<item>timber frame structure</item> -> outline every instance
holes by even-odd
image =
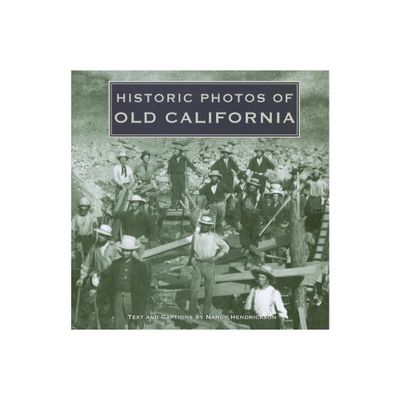
[[[286,323],[286,329],[307,329],[307,293],[312,291],[316,281],[320,277],[328,262],[323,260],[327,254],[329,225],[329,205],[327,201],[317,242],[313,251],[312,261],[300,267],[293,265],[289,268],[269,263],[273,268],[276,281],[275,287],[281,292],[284,303],[289,312],[289,319]],[[176,266],[165,272],[158,272],[160,264],[167,259],[175,258],[180,255],[187,255],[193,237],[189,236],[154,248],[144,250],[143,259],[152,262],[153,272],[156,277],[155,292],[162,294],[167,294],[175,296],[177,307],[174,313],[180,312],[184,314],[190,295],[190,279],[181,277],[179,272],[185,265]],[[249,293],[254,283],[254,278],[250,271],[245,267],[245,262],[241,249],[232,249],[229,253],[220,259],[216,267],[216,283],[214,288],[213,297],[232,296],[240,296]],[[288,234],[259,242],[258,250],[266,251],[288,246],[290,239]],[[128,210],[128,190],[123,188],[116,202],[115,211]],[[113,221],[113,237],[116,241],[121,232],[121,222],[117,219]],[[216,327],[210,322],[204,322],[196,321],[197,326],[209,328]],[[204,298],[204,287],[202,287],[199,294],[199,299]],[[199,210],[193,207],[190,211],[197,214]]]

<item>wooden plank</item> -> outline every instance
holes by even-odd
[[[290,241],[290,239],[289,235],[284,235],[274,238],[273,238],[260,242],[258,249],[262,251],[266,251],[279,247],[288,245]]]
[[[300,276],[311,275],[316,273],[316,268],[314,264],[309,266],[301,267],[297,268],[293,268],[279,269],[273,270],[274,277],[278,279],[281,278],[295,277]],[[232,282],[246,280],[253,280],[254,276],[252,275],[251,271],[246,271],[244,272],[237,273],[218,275],[215,278],[216,282]]]
[[[188,237],[169,243],[146,250],[145,251],[143,255],[143,259],[145,259],[159,255],[169,251],[177,249],[186,246],[190,245],[192,240],[192,236],[188,236]]]

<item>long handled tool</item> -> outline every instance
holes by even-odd
[[[81,287],[78,288],[77,296],[77,300],[75,310],[75,315],[73,323],[73,327],[75,327],[78,321],[79,315],[80,297],[81,291]]]
[[[97,304],[97,296],[95,295],[93,299],[94,308],[96,320],[97,329],[101,329],[100,321],[99,316],[99,312]]]
[[[258,235],[259,237],[263,235],[263,234],[267,229],[274,221],[281,211],[284,209],[291,199],[291,196],[289,196],[282,204],[275,214],[262,230],[260,232]]]

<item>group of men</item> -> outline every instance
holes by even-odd
[[[209,174],[210,182],[199,189],[197,193],[204,196],[209,215],[201,215],[193,235],[190,255],[188,264],[193,266],[189,312],[193,314],[198,313],[197,300],[201,283],[204,278],[205,292],[203,315],[210,314],[215,278],[215,262],[230,250],[223,237],[225,220],[239,230],[242,249],[256,252],[261,226],[275,217],[269,232],[274,235],[287,228],[289,219],[288,210],[283,208],[284,188],[291,191],[298,182],[298,173],[293,173],[292,179],[282,184],[267,182],[268,171],[275,169],[274,164],[264,156],[264,148],[255,148],[256,155],[250,160],[247,171],[240,171],[228,147],[222,147],[221,158],[212,165]],[[84,197],[79,201],[79,212],[73,217],[72,228],[75,263],[80,267],[80,275],[76,283],[79,288],[86,286],[91,298],[98,302],[97,317],[101,325],[107,327],[110,307],[112,311],[114,328],[144,328],[143,316],[147,313],[146,305],[149,295],[152,276],[151,264],[142,260],[145,247],[154,244],[157,238],[156,227],[145,209],[150,197],[135,193],[129,199],[129,209],[125,211],[110,211],[110,217],[121,220],[122,232],[119,243],[110,225],[103,224],[99,227],[96,219],[90,211],[90,201]],[[123,188],[131,188],[135,180],[151,186],[155,172],[161,166],[150,162],[150,152],[144,151],[141,155],[141,163],[132,169],[128,164],[129,156],[122,150],[118,155],[119,164],[113,167],[116,200]],[[246,310],[267,315],[278,313],[280,321],[287,317],[278,291],[269,289],[272,275],[265,268],[254,273],[259,287],[251,292],[246,303]],[[168,173],[171,192],[171,206],[175,208],[183,202],[187,187],[187,168],[191,168],[196,174],[203,174],[185,155],[182,147],[176,146],[168,163]],[[322,209],[323,200],[326,195],[326,189],[316,170],[311,177],[309,187],[309,200],[305,207],[310,215]],[[259,324],[254,327],[268,328],[268,324]],[[257,302],[270,304],[256,308]],[[264,194],[268,185],[268,195]]]

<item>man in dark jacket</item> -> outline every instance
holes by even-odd
[[[146,315],[146,306],[149,294],[151,279],[151,265],[139,260],[135,251],[139,248],[136,239],[131,236],[126,235],[122,238],[120,246],[122,258],[114,261],[109,268],[104,271],[101,277],[99,289],[99,300],[103,301],[109,296],[111,297],[114,319],[114,329],[143,329]]]
[[[200,172],[187,158],[183,153],[183,149],[179,146],[175,146],[173,150],[173,157],[169,160],[167,172],[169,176],[169,181],[171,189],[171,208],[181,208],[179,201],[184,199],[182,195],[186,189],[186,179],[187,167],[189,167],[194,171],[200,175]]]
[[[258,240],[258,235],[265,218],[266,208],[265,200],[259,190],[261,186],[260,181],[256,178],[251,178],[248,184],[247,190],[240,196],[236,211],[236,215],[237,227],[240,233],[240,241],[243,249],[250,250],[260,258],[263,263],[263,254],[259,252],[257,248]]]
[[[211,182],[207,184],[200,189],[199,194],[204,195],[206,198],[208,208],[212,217],[215,222],[215,229],[218,234],[223,234],[223,230],[225,222],[226,203],[226,199],[227,195],[231,193],[231,189],[224,184],[221,180],[221,174],[216,170],[210,172],[209,176],[211,180]]]
[[[139,195],[133,195],[129,201],[129,210],[126,211],[112,212],[113,217],[121,219],[123,234],[136,237],[140,243],[144,244],[150,241],[153,242],[156,240],[157,236],[156,228],[154,222],[143,208],[144,205],[147,201]]]
[[[240,171],[235,161],[231,158],[232,152],[227,147],[223,147],[221,150],[222,157],[218,160],[212,165],[211,170],[217,170],[221,175],[221,182],[225,184],[229,189],[231,193],[233,189],[234,176]]]
[[[255,150],[256,156],[251,159],[249,163],[248,168],[252,173],[252,177],[259,179],[260,183],[261,183],[260,192],[263,194],[265,190],[266,180],[266,174],[268,170],[274,170],[274,165],[269,159],[264,156],[265,150],[263,147],[259,146]]]

